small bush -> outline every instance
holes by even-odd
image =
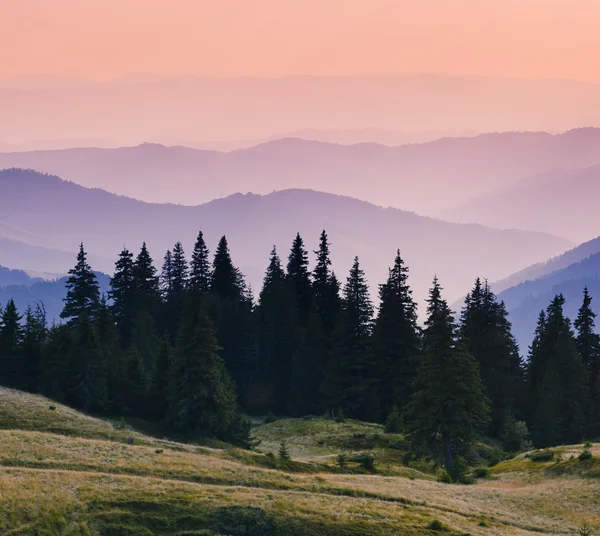
[[[339,423],[343,423],[345,420],[344,413],[342,409],[343,408],[339,408],[335,415],[335,421]]]
[[[445,531],[447,530],[443,523],[437,519],[433,519],[426,527],[428,530],[440,532]]]
[[[593,535],[593,531],[592,529],[587,522],[584,522],[578,529],[578,535],[581,536],[591,536]]]
[[[345,470],[347,466],[347,459],[345,455],[344,454],[340,454],[337,458],[337,463],[338,467],[342,470]]]
[[[359,463],[362,468],[370,472],[375,472],[375,459],[373,455],[369,454],[358,454],[360,455],[353,456],[350,461]]]
[[[385,433],[389,434],[392,433],[396,434],[402,432],[403,426],[402,418],[399,411],[397,406],[394,405],[391,411],[386,420],[385,425]]]
[[[439,469],[437,475],[437,481],[441,483],[451,484],[452,482],[452,478],[448,471],[444,469]]]
[[[580,453],[578,457],[579,461],[584,461],[591,460],[593,457],[591,451],[586,449]]]
[[[487,478],[489,475],[489,471],[487,468],[481,467],[476,469],[475,469],[472,474],[474,478],[483,479]]]
[[[554,452],[550,450],[545,450],[543,451],[538,451],[534,452],[529,455],[530,460],[534,462],[545,462],[550,461],[554,459]]]
[[[504,423],[503,436],[504,445],[506,449],[511,452],[519,452],[531,450],[532,446],[529,436],[529,431],[525,422],[523,421],[517,421],[513,415],[509,414],[506,418]]]
[[[409,466],[411,462],[415,459],[416,456],[415,456],[414,452],[410,451],[406,452],[403,458],[403,463],[405,466]]]
[[[275,456],[273,452],[268,452],[264,455],[268,458],[271,459],[275,459]]]
[[[592,448],[593,445],[591,441],[585,441],[584,446],[583,444],[584,449],[588,449]]]
[[[155,453],[160,454],[162,454],[164,452],[163,449],[157,449],[156,448]]]
[[[273,413],[269,412],[265,417],[264,423],[267,424],[273,423],[273,422],[277,421],[277,419]]]
[[[463,483],[467,483],[467,475],[469,468],[467,463],[464,458],[459,456],[454,461],[453,467],[450,473],[453,481]]]

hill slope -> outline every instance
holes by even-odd
[[[577,242],[588,240],[597,235],[600,224],[600,217],[597,208],[597,201],[600,197],[600,166],[594,166],[584,169],[559,169],[537,175],[509,186],[501,192],[471,201],[443,214],[447,219],[465,222],[475,222],[499,228],[518,228],[562,234]]]
[[[209,248],[213,249],[222,234],[227,234],[234,260],[248,276],[256,290],[260,287],[269,252],[275,243],[284,259],[296,233],[301,233],[309,250],[315,250],[321,229],[326,229],[332,243],[332,258],[336,272],[343,280],[355,254],[359,256],[373,287],[384,279],[398,246],[411,270],[411,282],[419,298],[424,296],[433,276],[437,272],[451,299],[457,297],[470,287],[476,276],[499,279],[527,265],[563,251],[571,245],[567,240],[544,234],[516,231],[501,231],[477,225],[454,224],[395,209],[386,209],[355,199],[308,190],[286,190],[266,195],[238,194],[195,207],[145,203],[96,189],[88,189],[52,176],[19,170],[0,171],[0,219],[25,230],[42,246],[63,250],[74,250],[80,242],[84,242],[94,268],[110,273],[118,253],[124,245],[135,251],[145,239],[158,265],[165,251],[180,239],[189,254],[198,231],[203,229]],[[39,270],[49,270],[41,261]],[[70,259],[67,268],[75,261]]]
[[[435,215],[470,199],[489,194],[532,174],[559,168],[577,168],[600,164],[600,129],[581,129],[554,136],[543,132],[487,134],[469,138],[447,138],[427,143],[392,147],[369,143],[348,146],[296,139],[282,139],[227,153],[146,143],[138,146],[113,149],[92,148],[0,154],[0,167],[30,168],[54,174],[87,187],[93,187],[151,202],[169,202],[192,205],[240,192],[268,193],[274,190],[305,188],[338,193],[383,205]]]
[[[552,473],[545,467],[522,459],[494,468],[495,479],[470,486],[447,485],[420,478],[410,479],[377,473],[363,474],[342,473],[335,466],[297,461],[283,466],[263,455],[235,450],[218,450],[158,440],[128,431],[116,430],[108,423],[78,413],[39,397],[0,388],[0,437],[3,447],[0,462],[3,507],[0,511],[0,526],[5,534],[36,534],[47,536],[58,534],[198,535],[313,536],[398,535],[425,536],[438,534],[431,522],[436,518],[444,524],[446,534],[499,535],[528,535],[543,532],[570,534],[584,519],[596,526],[599,522],[594,498],[600,491],[600,482],[593,478],[595,459],[575,472],[566,461]],[[134,444],[126,444],[126,437],[134,437]]]

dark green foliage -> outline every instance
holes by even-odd
[[[523,421],[517,421],[512,413],[509,413],[505,419],[504,427],[502,437],[505,449],[510,452],[517,452],[531,450],[532,446],[529,431],[525,422]]]
[[[589,391],[580,387],[588,384],[586,369],[578,355],[576,343],[569,319],[563,315],[564,297],[556,296],[544,314],[540,316],[535,338],[531,348],[528,369],[528,378],[530,393],[531,420],[533,441],[536,446],[543,447],[563,443],[578,443],[583,436],[586,424],[586,417],[590,408]]]
[[[308,254],[304,246],[304,242],[298,232],[293,242],[288,259],[286,274],[286,278],[289,283],[297,308],[300,325],[304,326],[307,322],[312,300],[311,284],[310,275],[308,268]]]
[[[439,532],[444,532],[447,530],[440,520],[434,519],[428,524],[426,528],[429,530]]]
[[[508,314],[503,303],[499,303],[486,282],[482,283],[478,277],[471,292],[466,299],[461,318],[461,334],[467,351],[473,355],[478,363],[485,393],[491,403],[492,412],[489,432],[496,437],[501,437],[505,419],[509,413],[517,414],[522,404],[520,399],[524,385],[524,376],[518,347],[511,331],[511,325],[507,318]]]
[[[119,258],[115,264],[115,270],[110,282],[110,286],[109,297],[112,302],[110,306],[112,314],[118,327],[121,345],[129,345],[133,327],[134,312],[136,292],[135,294],[134,265],[133,254],[128,250],[125,247],[119,255]]]
[[[164,257],[162,269],[160,277],[160,284],[161,290],[164,296],[170,295],[173,290],[173,262],[171,250],[167,250]]]
[[[21,346],[23,339],[23,329],[21,325],[22,316],[18,312],[13,300],[11,298],[3,310],[0,319],[0,385],[3,385],[15,388],[23,388],[26,381],[27,373],[27,364],[25,359],[21,353]]]
[[[233,264],[231,257],[227,240],[224,235],[220,240],[216,250],[213,262],[213,267],[211,279],[211,291],[215,294],[222,300],[240,300],[243,294],[243,288],[240,281],[241,275],[239,271]]]
[[[394,405],[391,410],[386,419],[385,424],[385,432],[389,434],[397,434],[403,432],[403,422],[402,417],[397,406]]]
[[[284,439],[280,443],[280,445],[278,453],[279,460],[284,461],[282,462],[287,462],[291,461],[291,459],[287,445]]]
[[[39,380],[44,349],[47,341],[48,330],[45,312],[41,304],[37,304],[34,309],[28,308],[25,313],[25,323],[23,327],[23,331],[21,351],[22,368],[25,372],[20,381],[20,388],[33,392],[37,392],[39,385]]]
[[[177,293],[183,292],[187,287],[189,272],[189,268],[181,242],[177,242],[174,247],[172,253],[171,280],[172,288],[172,292]]]
[[[545,462],[553,460],[555,455],[553,451],[549,450],[544,450],[542,451],[538,451],[534,452],[529,455],[529,459],[534,462]]]
[[[421,354],[421,344],[419,330],[417,323],[417,309],[407,282],[408,278],[408,269],[403,262],[398,249],[393,267],[389,269],[388,280],[379,288],[380,305],[378,315],[375,322],[373,343],[374,363],[379,380],[374,386],[380,399],[379,405],[384,414],[388,413],[394,405],[404,407],[409,401]]]
[[[190,277],[188,283],[189,290],[194,292],[205,293],[210,290],[211,280],[211,268],[209,258],[209,251],[205,243],[202,231],[199,231],[192,255],[190,266]]]
[[[71,322],[77,320],[82,314],[86,314],[89,318],[94,318],[100,302],[100,294],[99,287],[96,276],[92,270],[86,259],[87,255],[81,243],[79,252],[77,256],[77,264],[69,272],[69,277],[66,283],[67,293],[63,310],[60,317]]]
[[[371,340],[373,308],[369,295],[367,283],[363,272],[360,267],[358,259],[356,257],[344,288],[343,308],[338,325],[334,334],[334,345],[332,358],[337,368],[337,380],[334,388],[341,407],[345,414],[357,418],[373,421],[379,412],[378,401],[374,395],[375,373],[373,366]]]
[[[490,474],[489,469],[488,469],[484,467],[480,467],[480,468],[475,469],[472,474],[474,478],[479,479],[483,479],[488,478],[489,474]]]
[[[592,299],[586,286],[584,289],[583,303],[573,324],[577,331],[576,343],[580,358],[583,362],[587,370],[588,378],[590,402],[587,430],[590,435],[595,436],[600,434],[600,392],[597,387],[600,387],[600,336],[595,331],[595,324],[596,314],[592,311],[591,306]]]
[[[189,298],[185,303],[173,356],[169,379],[167,420],[169,424],[179,431],[191,434],[196,437],[211,436],[226,438],[228,430],[236,415],[236,399],[233,384],[218,353],[219,349],[213,325],[202,303]]]
[[[579,454],[578,459],[580,461],[585,461],[593,459],[593,456],[590,450],[584,450]]]
[[[452,472],[454,456],[467,448],[472,441],[476,431],[487,422],[489,409],[485,398],[477,364],[473,356],[467,352],[459,338],[458,330],[446,301],[441,296],[441,288],[436,277],[429,295],[424,337],[424,353],[415,383],[415,391],[407,408],[407,427],[413,438],[423,445],[433,446],[435,451],[443,456],[447,471]]]

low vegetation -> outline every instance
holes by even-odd
[[[600,443],[553,448],[553,460],[536,462],[524,454],[478,473],[476,484],[466,485],[438,483],[434,475],[390,462],[390,472],[383,461],[388,451],[402,453],[403,437],[398,434],[385,434],[381,426],[349,420],[340,423],[332,419],[286,419],[259,426],[255,433],[263,441],[256,452],[167,441],[137,433],[126,423],[124,431],[109,421],[93,418],[40,397],[0,388],[0,502],[0,533],[8,535],[177,535],[181,536],[254,535],[403,535],[466,534],[477,535],[578,534],[582,526],[592,534],[600,529],[600,510],[596,507],[600,489]],[[337,456],[345,452],[346,467],[340,469]],[[283,443],[290,459],[278,456]],[[373,459],[374,467],[361,467],[365,460]],[[581,452],[590,452],[592,458],[580,460]],[[412,471],[399,477],[390,473]]]

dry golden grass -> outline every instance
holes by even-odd
[[[426,526],[435,518],[449,528],[447,534],[495,535],[576,534],[576,527],[584,521],[600,530],[600,478],[591,478],[591,463],[568,459],[584,450],[582,445],[560,448],[563,461],[539,464],[521,456],[494,469],[492,479],[468,486],[442,484],[427,479],[411,479],[394,476],[342,474],[320,465],[300,465],[297,472],[277,470],[260,464],[269,459],[264,455],[218,450],[155,440],[136,433],[134,446],[122,443],[127,435],[107,422],[86,416],[58,405],[55,411],[48,410],[48,399],[0,389],[0,450],[0,534],[25,535],[214,535],[223,534],[316,536],[403,535],[434,535]],[[357,422],[328,424],[318,421],[287,421],[258,432],[275,446],[290,427],[295,431],[286,437],[293,452],[305,453],[308,460],[323,454],[312,449],[336,449],[366,432],[377,434],[379,429]],[[596,456],[600,455],[600,444],[591,449]]]

